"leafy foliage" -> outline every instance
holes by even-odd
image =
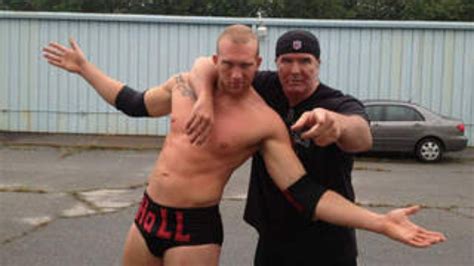
[[[318,19],[366,19],[389,20],[434,20],[457,21],[474,21],[474,0],[468,0],[236,0],[232,1],[224,0],[112,0],[93,1],[95,0],[0,0],[0,9],[7,10],[50,11],[84,12],[115,13],[161,14],[172,15],[213,16],[248,17],[255,17],[258,11],[266,17],[305,18]]]

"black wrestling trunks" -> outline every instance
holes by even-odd
[[[142,201],[136,214],[134,222],[141,233],[150,251],[154,256],[163,257],[164,252],[170,248],[180,246],[187,246],[207,244],[215,244],[222,245],[223,239],[223,230],[221,218],[218,205],[202,208],[177,208],[161,206],[157,203],[153,202],[145,191]]]

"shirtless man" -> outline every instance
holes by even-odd
[[[145,112],[152,117],[170,114],[171,128],[156,164],[148,179],[148,186],[126,240],[123,261],[125,265],[217,265],[222,241],[222,227],[218,206],[224,187],[233,171],[255,152],[260,152],[275,183],[301,213],[311,219],[319,219],[338,224],[374,231],[409,245],[425,247],[445,240],[442,234],[425,230],[409,221],[408,216],[416,212],[416,208],[397,209],[384,215],[376,214],[356,206],[334,192],[321,190],[305,176],[305,171],[293,151],[285,126],[277,114],[269,108],[251,87],[251,83],[262,59],[258,55],[258,41],[249,27],[237,25],[227,28],[218,39],[218,53],[212,57],[219,74],[217,87],[213,94],[215,115],[209,141],[199,146],[192,145],[184,127],[197,98],[189,84],[187,74],[176,75],[161,85],[153,88],[142,94],[107,76],[87,60],[75,41],[70,41],[72,49],[53,43],[44,49],[44,56],[50,64],[80,75],[91,84],[106,101],[129,115],[135,115]]]

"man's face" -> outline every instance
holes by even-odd
[[[319,71],[320,61],[315,58],[312,54],[306,53],[288,53],[279,56],[276,62],[280,81],[282,84],[285,94],[289,97],[295,97],[308,95],[312,93],[316,87],[319,79]]]
[[[257,43],[254,41],[250,41],[246,43],[235,43],[227,38],[223,38],[219,44],[218,54],[213,56],[213,58],[218,73],[219,85],[221,89],[225,90],[226,93],[239,94],[247,91],[251,84],[261,62],[261,58],[257,54]]]

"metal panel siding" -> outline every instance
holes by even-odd
[[[244,23],[256,28],[258,20],[250,18],[226,18],[95,14],[4,12],[0,11],[0,130],[80,133],[165,135],[168,131],[168,119],[135,119],[126,117],[107,105],[87,83],[78,77],[51,67],[41,58],[41,48],[51,41],[56,41],[66,44],[69,36],[75,37],[90,60],[105,72],[139,90],[164,82],[173,74],[188,70],[197,56],[212,54],[215,50],[215,40],[222,29],[229,24]],[[473,104],[474,100],[474,23],[362,21],[264,19],[269,33],[261,41],[260,52],[263,58],[262,69],[275,69],[274,59],[274,48],[278,37],[289,29],[300,28],[310,30],[319,38],[321,47],[321,81],[361,99],[380,98],[410,100],[426,106],[442,114],[462,118],[466,125],[466,133],[472,146],[474,138]]]
[[[463,89],[463,102],[462,100],[463,111],[461,116],[465,122],[469,123],[467,130],[471,146],[474,144],[474,106],[473,108],[474,100],[474,61],[474,52],[472,48],[474,43],[474,35],[471,30],[467,35],[465,43],[463,52],[465,61],[464,60],[463,77],[463,82],[460,89]]]
[[[193,59],[200,54],[209,54],[215,47],[207,48],[209,39],[215,40],[220,28],[213,31],[203,31],[201,36],[195,36],[194,41],[187,41],[190,25],[168,25],[121,22],[117,23],[108,21],[102,22],[93,21],[15,20],[2,21],[2,33],[6,32],[8,37],[2,39],[2,53],[8,57],[6,61],[2,59],[6,85],[2,85],[2,93],[5,103],[2,108],[7,115],[3,115],[8,122],[2,124],[2,130],[23,131],[91,133],[124,134],[165,134],[168,130],[167,119],[131,119],[120,115],[111,107],[105,104],[89,86],[86,82],[75,76],[65,72],[48,66],[40,57],[40,48],[52,40],[66,44],[69,36],[75,37],[90,60],[100,68],[136,88],[142,89],[164,82],[170,75],[189,69]],[[196,40],[201,40],[205,49],[197,50]],[[150,43],[150,38],[154,38],[154,42]],[[162,55],[166,60],[159,60]]]
[[[9,106],[9,91],[10,93],[9,84],[9,75],[7,75],[8,68],[7,65],[9,59],[8,55],[10,50],[9,42],[7,40],[7,36],[9,28],[8,22],[4,23],[0,23],[0,129],[5,129],[9,128],[9,118],[6,113]]]

